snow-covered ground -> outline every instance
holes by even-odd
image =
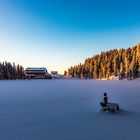
[[[0,81],[0,140],[136,140],[140,139],[140,81],[108,81],[80,80],[18,80],[14,81]],[[113,114],[109,112],[102,112],[100,109],[99,102],[103,99],[102,94],[105,90],[108,94],[110,102],[116,102],[120,104],[121,110],[118,112]]]

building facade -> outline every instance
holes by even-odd
[[[26,78],[28,79],[32,78],[37,79],[51,79],[51,76],[48,72],[46,68],[42,67],[43,68],[26,68],[25,71]]]

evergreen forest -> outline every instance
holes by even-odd
[[[21,65],[17,64],[19,65],[15,65],[15,63],[11,64],[10,62],[5,62],[7,61],[0,63],[0,80],[5,79],[9,80],[12,79],[10,80],[15,79],[25,79],[24,69]]]
[[[89,58],[86,59],[82,65],[81,63],[75,66],[71,66],[68,70],[64,72],[64,75],[68,77],[73,77],[85,79],[110,79],[113,77],[118,77],[119,80],[126,79],[131,80],[140,77],[140,44],[135,45],[137,46],[130,47],[126,49],[115,49],[104,52],[101,52],[101,54],[94,55],[93,57]]]

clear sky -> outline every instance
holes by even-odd
[[[52,70],[57,70],[62,74],[66,69],[72,65],[78,64],[84,61],[85,58],[90,57],[102,51],[105,51],[116,48],[126,48],[134,45],[140,42],[140,0],[0,0],[0,61],[8,61],[18,63],[26,67],[44,67],[48,68],[49,72]]]

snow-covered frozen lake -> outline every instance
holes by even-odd
[[[140,139],[140,81],[105,81],[83,80],[16,80],[10,81],[0,81],[0,140],[104,140],[136,140]],[[99,102],[103,99],[102,95],[105,90],[108,94],[110,102],[116,102],[120,104],[121,111],[113,114],[109,112],[102,112],[100,109]]]

